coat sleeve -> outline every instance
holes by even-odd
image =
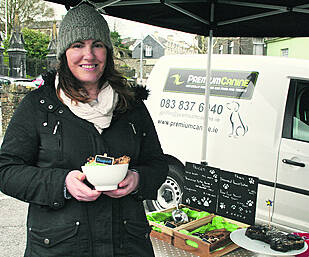
[[[69,171],[57,168],[41,168],[36,166],[39,144],[39,140],[36,125],[38,123],[37,118],[38,111],[35,107],[34,98],[31,93],[25,96],[17,108],[9,124],[4,137],[0,153],[0,189],[3,193],[23,201],[36,204],[48,206],[55,209],[61,208],[64,204],[64,183],[66,175]]]
[[[139,164],[133,168],[137,170],[140,176],[139,185],[139,189],[137,194],[138,200],[151,199],[156,199],[158,190],[166,179],[168,171],[168,166],[163,152],[158,137],[157,133],[150,115],[145,105],[142,103],[142,115],[139,117],[142,119],[144,126],[143,139],[141,145],[141,149],[139,159]]]

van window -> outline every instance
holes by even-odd
[[[293,138],[305,141],[309,141],[309,84],[308,87],[303,88],[300,90],[298,90],[298,94],[296,96],[295,116],[293,118]]]
[[[291,80],[285,114],[283,133],[283,137],[298,140],[309,142],[309,82],[307,81],[295,80]]]

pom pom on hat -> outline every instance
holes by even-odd
[[[59,59],[62,54],[69,48],[72,43],[79,41],[91,39],[96,40],[102,41],[107,48],[112,50],[113,48],[110,37],[110,31],[107,23],[103,16],[95,9],[95,7],[87,3],[83,3],[70,9],[65,16],[62,21],[60,25],[58,38],[57,51],[57,58]]]

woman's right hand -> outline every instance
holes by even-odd
[[[67,189],[72,196],[79,201],[94,201],[100,196],[102,192],[95,190],[93,190],[86,185],[83,181],[86,177],[84,173],[83,173],[78,170],[71,170],[66,177],[65,182]]]

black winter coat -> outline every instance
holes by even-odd
[[[149,236],[150,230],[145,214],[142,199],[156,199],[158,189],[164,181],[168,170],[152,120],[142,100],[137,98],[133,109],[121,114],[114,115],[110,127],[106,129],[100,134],[91,123],[74,115],[56,96],[54,84],[54,75],[49,75],[45,80],[45,85],[27,94],[18,107],[13,116],[5,134],[0,154],[0,190],[6,194],[29,203],[27,223],[27,243],[25,257],[142,257],[154,256]],[[88,157],[104,153],[116,157],[127,155],[131,157],[129,169],[135,169],[140,172],[139,192],[119,199],[111,198],[102,194],[95,202],[80,202],[73,198],[68,200],[64,198],[64,184],[66,176],[70,171],[76,169],[81,170],[81,166],[85,163]]]

